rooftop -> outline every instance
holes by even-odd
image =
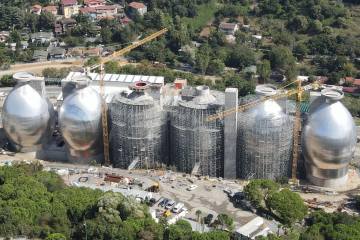
[[[162,76],[153,76],[135,75],[115,74],[105,74],[104,77],[104,81],[111,82],[115,82],[128,84],[128,85],[132,84],[136,82],[143,81],[149,83],[165,84],[164,83],[164,77]],[[66,78],[65,77],[64,81],[69,81],[73,78],[79,76],[84,75],[84,73],[78,72],[70,72]],[[90,73],[89,76],[90,77],[92,81],[99,81],[100,79],[100,74],[96,73]]]
[[[222,29],[229,30],[233,30],[239,25],[236,23],[220,23],[219,27]]]
[[[130,7],[137,9],[145,8],[146,7],[143,3],[139,2],[132,2],[129,4],[129,8]]]
[[[78,4],[77,0],[61,0],[61,5],[65,6],[69,6],[76,5]]]

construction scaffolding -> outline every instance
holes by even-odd
[[[217,121],[207,122],[206,120],[209,115],[218,113],[223,110],[224,101],[224,97],[223,93],[215,92],[210,92],[208,87],[204,86],[200,86],[196,88],[191,88],[184,90],[182,96],[177,105],[171,108],[170,117],[170,139],[171,137],[170,154],[171,164],[176,166],[177,170],[183,172],[218,177],[223,175],[224,159],[223,155],[224,147],[223,140],[224,136],[223,121]]]
[[[113,165],[120,168],[159,168],[164,164],[168,163],[168,128],[166,112],[161,109],[159,102],[154,99],[143,91],[135,91],[129,92],[124,92],[114,97],[109,107],[110,125],[110,152]]]
[[[237,165],[239,177],[245,179],[275,179],[283,177],[289,177],[291,170],[292,149],[293,135],[293,125],[294,117],[285,112],[293,112],[292,103],[288,105],[283,98],[280,104],[274,100],[268,100],[253,108],[239,114],[238,131],[238,157]],[[252,96],[241,100],[240,103],[243,104],[256,100],[260,96]],[[287,105],[290,107],[287,110],[282,107]]]

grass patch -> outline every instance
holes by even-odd
[[[217,9],[217,5],[215,0],[213,0],[206,4],[204,4],[198,5],[198,14],[196,17],[192,18],[184,17],[183,19],[185,23],[191,25],[194,30],[198,30],[202,28],[213,18],[215,13]]]
[[[355,124],[356,126],[360,126],[360,118],[356,117],[354,117]]]

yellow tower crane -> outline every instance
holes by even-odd
[[[282,98],[291,96],[296,94],[298,96],[296,97],[297,103],[295,116],[294,123],[293,151],[292,172],[292,182],[296,183],[297,179],[297,170],[298,152],[299,138],[299,134],[301,130],[301,124],[299,104],[302,100],[302,96],[303,92],[313,89],[318,89],[320,86],[318,82],[314,82],[314,83],[303,86],[301,84],[301,80],[296,80],[286,85],[281,88],[282,89],[294,83],[297,83],[297,88],[295,89],[285,91],[275,95],[270,96],[266,96],[252,102],[215,114],[208,116],[207,121],[213,121],[218,119],[222,119],[236,112],[241,112],[251,108],[261,103],[271,99],[274,100]]]
[[[99,64],[96,64],[87,68],[86,71],[88,73],[92,70],[99,68],[100,70],[100,83],[99,81],[100,94],[102,98],[102,103],[101,107],[102,115],[102,125],[103,135],[104,155],[104,159],[105,165],[110,166],[109,145],[108,120],[107,119],[107,107],[104,95],[105,95],[104,85],[105,87],[104,78],[104,70],[105,72],[104,66],[107,62],[111,61],[118,57],[123,55],[144,44],[164,34],[169,30],[165,28],[152,34],[138,41],[134,42],[130,45],[120,50],[116,51],[110,56],[101,58]]]

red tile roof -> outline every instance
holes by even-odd
[[[343,87],[343,92],[348,93],[360,93],[360,88],[356,87]]]
[[[79,4],[77,2],[77,0],[61,0],[61,5],[66,6],[70,6]]]
[[[53,12],[57,11],[57,7],[53,5],[49,5],[51,6],[47,6],[43,8],[43,11],[52,12]]]
[[[146,7],[143,3],[139,2],[132,2],[129,4],[129,8],[130,7],[137,9],[145,8]]]
[[[37,5],[33,5],[32,8],[34,10],[41,10],[42,7],[41,6],[36,4]]]
[[[104,4],[107,2],[104,0],[85,0],[84,3],[86,5],[100,4]]]
[[[97,10],[112,10],[116,9],[116,6],[114,5],[106,5],[104,6],[100,6],[94,8]]]
[[[96,9],[92,7],[82,7],[84,8],[80,8],[79,11],[84,14],[89,13],[96,13]]]
[[[353,84],[355,86],[360,87],[360,79],[354,79]]]

